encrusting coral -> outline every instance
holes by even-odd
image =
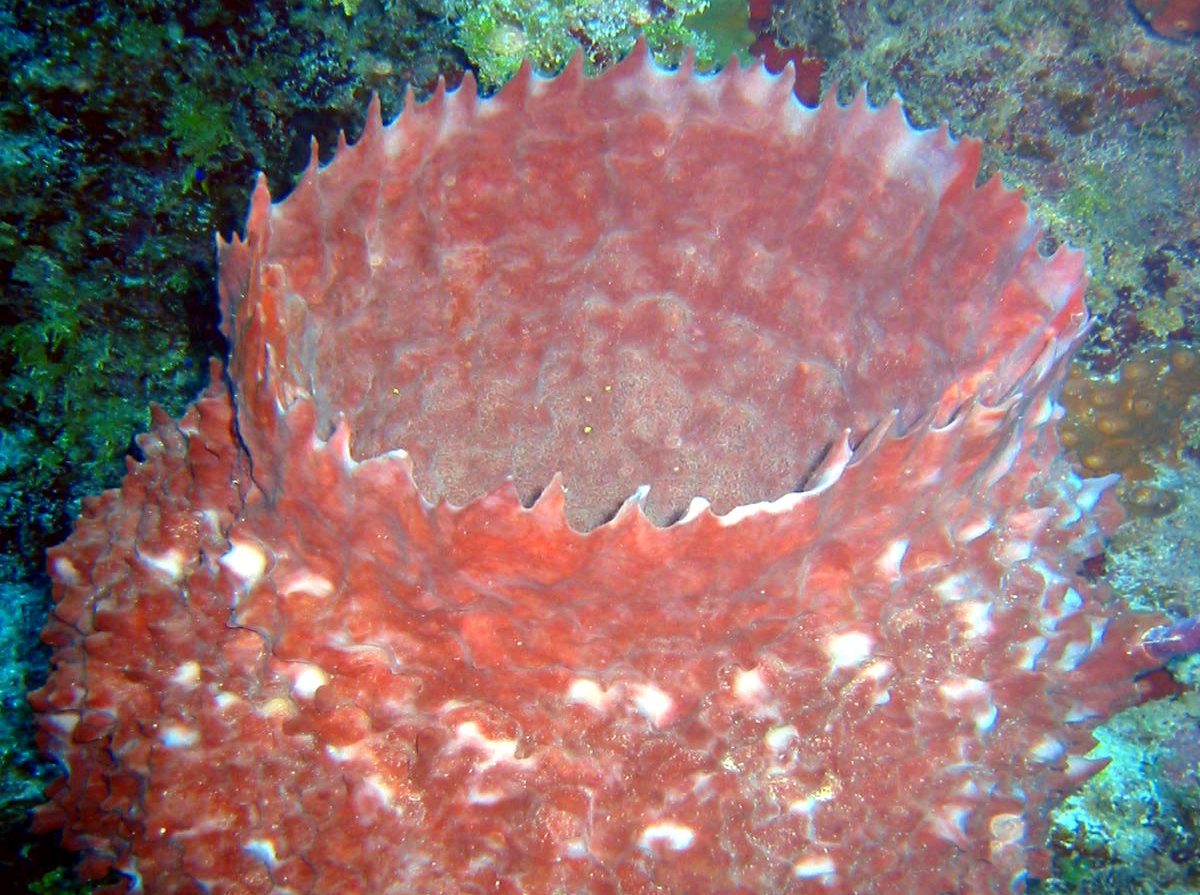
[[[1123,609],[1078,571],[1120,515],[1105,479],[1079,480],[1059,452],[1055,395],[1087,324],[1082,256],[1066,249],[1044,258],[1026,206],[995,179],[977,189],[979,144],[909,128],[898,104],[800,107],[789,79],[733,66],[711,78],[655,70],[643,47],[597,80],[584,79],[579,58],[548,82],[523,71],[490,101],[478,101],[471,78],[384,126],[374,104],[363,137],[321,170],[314,159],[293,194],[275,206],[260,180],[243,237],[220,247],[220,289],[231,364],[178,423],[159,413],[123,486],[89,502],[71,540],[52,552],[54,674],[34,699],[44,748],[68,768],[38,816],[41,828],[60,828],[89,874],[124,873],[117,891],[331,892],[454,891],[927,893],[1008,891],[1042,866],[1046,808],[1095,769],[1089,732],[1105,716],[1146,696],[1165,657],[1196,648],[1196,630]]]
[[[1177,465],[1181,461],[1184,444],[1181,422],[1189,402],[1200,390],[1200,358],[1192,348],[1177,345],[1169,348],[1149,348],[1134,353],[1114,375],[1089,374],[1077,365],[1072,367],[1060,397],[1067,413],[1060,426],[1060,440],[1078,461],[1085,476],[1121,475],[1116,492],[1130,514],[1148,516],[1166,515],[1178,505],[1178,497],[1170,490],[1154,485],[1154,461]]]

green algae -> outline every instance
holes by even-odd
[[[690,47],[695,53],[697,69],[707,72],[726,63],[732,55],[744,55],[753,37],[746,26],[747,8],[746,0],[687,0],[669,5],[644,3],[639,0],[564,2],[539,2],[535,0],[493,0],[486,2],[447,0],[443,7],[447,15],[457,21],[455,40],[476,70],[482,90],[489,93],[511,78],[527,55],[536,70],[546,75],[560,71],[574,53],[581,50],[591,74],[626,55],[639,35],[644,35],[655,52],[668,61],[677,62]]]

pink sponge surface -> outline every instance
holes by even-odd
[[[1100,480],[1079,481],[1059,456],[1054,395],[1087,322],[1082,257],[1068,250],[1042,258],[1026,206],[995,180],[976,188],[979,145],[909,128],[898,104],[799,107],[788,79],[733,67],[714,77],[656,71],[642,48],[596,81],[583,78],[578,59],[553,81],[523,73],[492,100],[441,92],[384,127],[373,105],[364,135],[275,206],[260,182],[243,238],[221,246],[220,287],[232,361],[179,423],[158,415],[122,488],[89,501],[72,538],[49,557],[57,604],[44,638],[55,647],[53,676],[34,697],[43,747],[66,766],[38,820],[85,854],[85,873],[123,872],[121,891],[180,893],[855,893],[1006,892],[1045,863],[1040,848],[1050,801],[1093,772],[1091,729],[1140,697],[1134,677],[1157,664],[1140,639],[1162,619],[1124,612],[1077,570],[1120,516]]]
[[[756,70],[713,77],[655,71],[640,55],[595,81],[584,79],[578,62],[551,82],[525,74],[491,101],[477,102],[471,86],[408,111],[385,130],[374,107],[363,138],[322,171],[314,163],[286,201],[271,208],[261,188],[249,220],[247,242],[224,249],[224,306],[236,346],[252,338],[272,353],[275,398],[312,397],[322,436],[346,418],[354,457],[373,457],[400,446],[409,452],[421,493],[462,505],[511,475],[527,503],[560,471],[565,479],[568,520],[583,530],[603,522],[641,485],[651,486],[644,510],[659,525],[681,516],[694,496],[707,497],[719,513],[797,489],[830,442],[848,426],[858,439],[894,409],[903,428],[933,408],[943,417],[977,392],[996,401],[1050,339],[1067,339],[1081,321],[1082,259],[1076,252],[1045,260],[1036,251],[1037,228],[1019,197],[995,181],[977,190],[979,144],[910,129],[899,105],[804,108],[791,96],[789,80]],[[247,390],[246,369],[235,363],[235,379]]]

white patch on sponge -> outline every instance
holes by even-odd
[[[832,636],[826,641],[825,652],[830,658],[832,671],[860,665],[871,656],[874,640],[869,634],[859,631],[849,631],[844,633]]]
[[[671,821],[659,821],[644,828],[639,839],[639,846],[645,850],[650,850],[655,844],[662,844],[674,851],[682,851],[690,847],[695,837],[694,831],[687,826]]]
[[[648,720],[657,728],[662,728],[669,722],[674,706],[674,702],[668,694],[654,685],[638,684],[633,686],[633,706],[637,712]]]
[[[243,541],[231,541],[231,549],[219,558],[220,563],[247,585],[251,585],[261,579],[267,567],[267,558],[263,550],[258,547]]]

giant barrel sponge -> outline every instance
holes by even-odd
[[[69,541],[51,552],[53,674],[34,699],[43,748],[65,766],[37,820],[83,854],[85,875],[122,874],[114,893],[528,893],[1005,893],[1042,868],[1047,809],[1100,765],[1086,757],[1098,722],[1140,699],[1138,677],[1196,642],[1196,630],[1126,610],[1079,570],[1121,516],[1102,479],[1080,481],[1060,455],[1055,396],[1087,325],[1083,257],[1065,248],[1046,258],[1026,205],[995,178],[978,187],[979,144],[909,127],[898,103],[800,106],[789,78],[731,66],[712,78],[655,69],[643,45],[599,79],[584,78],[579,56],[553,80],[523,71],[491,100],[479,100],[471,79],[383,125],[375,102],[360,140],[322,169],[314,159],[290,197],[274,205],[260,180],[243,237],[220,245],[219,287],[231,359],[179,422],[158,412],[122,487],[89,501]]]

